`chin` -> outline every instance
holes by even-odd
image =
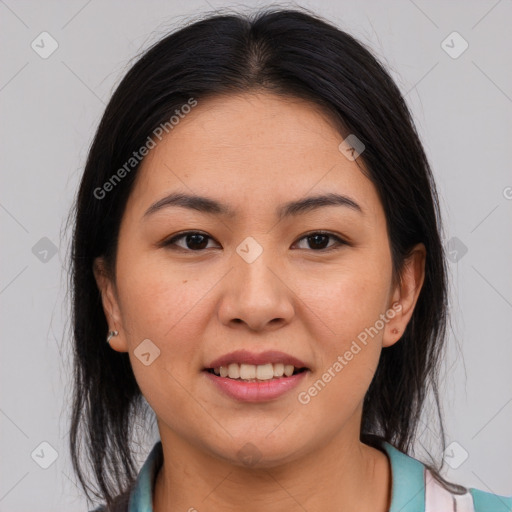
[[[275,435],[269,440],[268,434],[269,430],[265,433],[261,432],[257,434],[249,435],[246,433],[242,436],[230,439],[229,444],[224,450],[220,447],[216,447],[212,450],[216,456],[221,458],[230,464],[240,467],[244,467],[248,469],[267,469],[277,467],[291,462],[299,457],[300,453],[304,448],[304,438],[302,437],[295,442],[288,436],[279,436]]]

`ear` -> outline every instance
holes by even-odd
[[[110,343],[111,348],[119,352],[128,352],[128,348],[126,338],[126,331],[123,327],[121,314],[114,282],[108,271],[103,257],[99,257],[94,260],[93,271],[98,288],[101,294],[103,309],[110,330],[118,331],[118,335],[111,338]],[[105,341],[107,334],[109,333],[105,333]]]
[[[420,243],[413,247],[408,257],[406,258],[401,275],[398,279],[398,283],[394,284],[391,292],[391,296],[386,315],[390,319],[387,323],[384,332],[382,346],[387,347],[393,345],[401,338],[412,315],[424,281],[425,273],[426,250],[424,244]],[[391,310],[395,313],[391,318]]]

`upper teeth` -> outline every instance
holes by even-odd
[[[292,375],[294,371],[294,365],[285,365],[281,363],[258,365],[231,363],[227,366],[221,366],[217,368],[214,368],[214,373],[223,377],[228,377],[234,379],[238,379],[249,380],[253,379],[264,380],[269,380],[275,377],[281,377],[285,375],[288,377]]]

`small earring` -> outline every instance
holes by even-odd
[[[394,334],[398,334],[399,332],[400,331],[396,328],[393,328],[391,332]]]
[[[112,337],[117,336],[119,334],[117,330],[113,330],[115,331],[109,331],[109,333],[106,339],[107,342],[110,346],[110,341]]]

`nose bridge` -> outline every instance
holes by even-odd
[[[271,251],[267,239],[264,247],[263,242],[258,241],[252,237],[247,237],[238,246],[234,255],[235,274],[241,281],[240,290],[252,293],[258,293],[258,291],[263,291],[267,294],[271,292],[278,292],[280,287],[276,274],[279,263],[276,259],[276,254]]]
[[[251,237],[247,237],[236,249],[236,253],[233,253],[233,267],[227,286],[224,291],[220,308],[220,313],[223,323],[228,323],[233,320],[237,323],[241,320],[253,329],[262,328],[273,320],[278,319],[288,321],[293,314],[293,306],[290,291],[279,277],[279,264],[273,252]]]

